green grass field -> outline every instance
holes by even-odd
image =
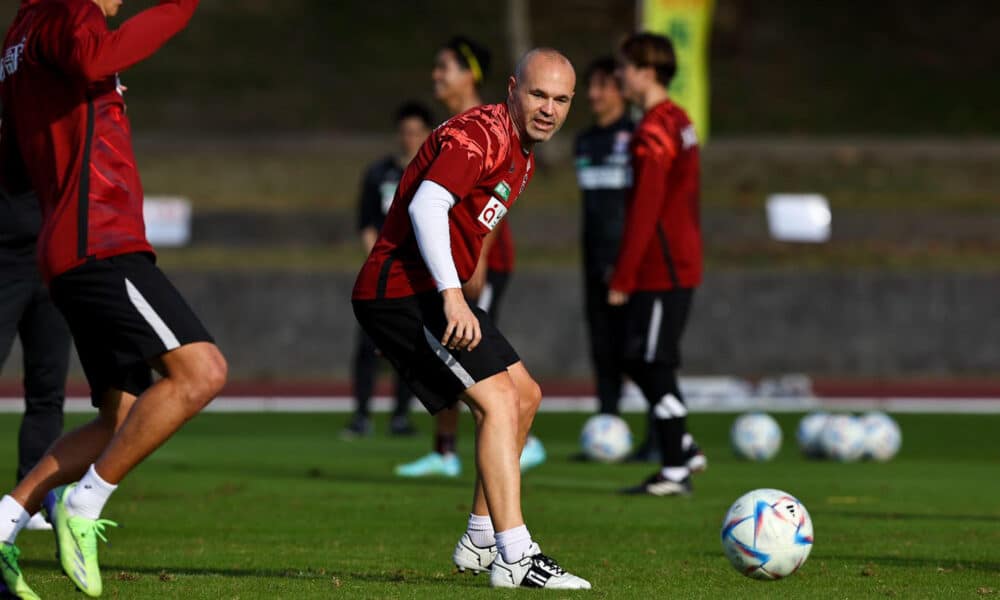
[[[527,523],[545,551],[594,583],[593,592],[566,593],[517,592],[528,596],[616,598],[908,598],[977,597],[1000,593],[1000,453],[995,443],[1000,417],[900,415],[905,447],[892,464],[845,464],[815,463],[800,458],[791,438],[798,415],[779,415],[787,439],[776,461],[750,465],[733,459],[726,438],[732,415],[694,415],[689,424],[710,458],[710,469],[696,479],[696,495],[688,499],[623,498],[614,491],[647,475],[648,466],[583,464],[570,461],[585,414],[541,414],[534,431],[547,445],[551,460],[523,478]],[[453,574],[449,557],[469,511],[470,470],[459,480],[402,481],[391,474],[392,466],[425,450],[426,436],[402,440],[381,436],[348,443],[336,438],[345,415],[211,414],[199,417],[128,479],[105,511],[125,527],[110,532],[111,546],[101,547],[106,598],[495,598],[486,578]],[[731,501],[755,487],[778,487],[799,496],[812,514],[817,538],[812,555],[799,573],[784,581],[762,583],[744,578],[730,567],[720,551],[719,524]],[[81,598],[54,562],[51,535],[25,531],[19,538],[26,577],[43,598]],[[14,469],[17,417],[2,415],[0,460]],[[471,436],[460,440],[467,469],[471,466]],[[431,424],[425,416],[417,422],[425,433]]]

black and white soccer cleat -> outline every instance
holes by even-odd
[[[473,544],[468,533],[464,533],[457,544],[453,556],[453,561],[459,572],[463,572],[470,571],[473,575],[477,575],[482,572],[489,572],[492,565],[498,554],[496,544],[486,548],[481,548]]]
[[[706,457],[691,435],[685,433],[685,442],[683,451],[685,463],[691,473],[700,473],[707,470],[708,462]]]
[[[493,563],[490,575],[490,583],[492,587],[507,588],[521,587],[564,590],[575,589],[591,589],[591,585],[588,581],[566,571],[557,564],[555,560],[541,553],[540,548],[536,543],[532,543],[527,553],[520,560],[513,563],[504,562],[502,555],[498,555]]]
[[[693,491],[693,487],[690,475],[679,481],[673,481],[663,476],[661,472],[657,471],[639,485],[622,489],[620,493],[631,495],[676,496],[689,496]]]

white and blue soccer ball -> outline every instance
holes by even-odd
[[[632,434],[627,423],[619,416],[607,414],[598,414],[588,419],[581,432],[580,442],[584,454],[591,459],[603,462],[618,462],[625,458],[631,450],[633,443]]]
[[[737,455],[743,458],[756,461],[767,461],[774,457],[780,448],[782,440],[781,430],[777,422],[768,414],[756,412],[742,415],[733,423],[730,434],[732,448]]]
[[[799,422],[796,432],[796,438],[799,448],[805,456],[812,458],[819,458],[823,456],[823,451],[821,443],[821,434],[830,415],[825,412],[813,412],[803,417]]]
[[[825,457],[842,462],[851,462],[859,460],[863,456],[865,449],[865,429],[860,419],[852,415],[839,414],[830,416],[827,420],[821,435],[821,444]]]
[[[723,521],[721,532],[723,550],[733,567],[745,576],[756,579],[771,580],[786,577],[798,570],[809,556],[813,543],[813,527],[811,519],[804,505],[792,495],[777,489],[757,489],[742,496],[733,503]]]
[[[860,421],[864,429],[864,443],[863,458],[883,462],[891,460],[900,450],[902,438],[900,428],[894,419],[884,412],[872,411],[861,417]]]

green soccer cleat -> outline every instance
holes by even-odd
[[[64,501],[77,483],[54,490],[55,500],[51,517],[57,540],[58,553],[62,568],[66,574],[82,592],[91,597],[99,597],[103,591],[97,556],[97,538],[107,542],[104,532],[105,527],[110,526],[117,527],[117,523],[103,519],[91,519],[68,515]]]
[[[0,580],[0,597],[7,597],[12,596],[21,600],[40,600],[39,596],[27,585],[18,566],[19,550],[14,544],[0,543],[0,572],[3,576]]]

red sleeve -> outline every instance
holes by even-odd
[[[633,180],[632,199],[628,206],[620,250],[609,288],[626,293],[633,293],[641,262],[654,235],[667,195],[666,185],[667,176],[677,152],[677,146],[666,130],[640,130],[636,135],[632,155]]]
[[[89,2],[71,19],[52,43],[49,58],[59,67],[68,73],[78,75],[86,81],[96,81],[124,70],[149,57],[186,26],[198,5],[199,0],[161,0],[158,5],[141,12],[124,22],[115,32],[108,29],[105,18],[96,4]]]
[[[469,195],[487,169],[488,149],[498,146],[497,140],[491,139],[489,131],[479,123],[471,120],[454,125],[445,125],[439,133],[440,137],[438,154],[429,168],[424,178],[435,182],[450,191],[459,201]]]

